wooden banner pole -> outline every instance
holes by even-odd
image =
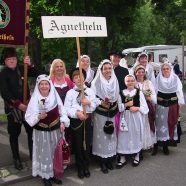
[[[79,67],[80,75],[81,89],[81,93],[83,99],[84,97],[84,84],[83,77],[82,68],[80,54],[80,44],[79,37],[76,37],[77,50],[78,58]],[[86,114],[86,108],[84,105],[83,110],[84,114]]]
[[[24,56],[28,56],[28,45],[29,29],[29,24],[30,8],[30,0],[27,0],[26,4],[25,21],[25,41],[24,52]],[[24,79],[23,94],[23,103],[26,104],[27,100],[27,89],[28,73],[28,65],[26,64],[24,64]]]

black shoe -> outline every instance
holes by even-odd
[[[140,161],[134,159],[133,164],[132,162],[133,167],[137,167],[140,163]]]
[[[90,178],[90,171],[87,169],[85,169],[84,172],[84,176],[88,178],[89,176]]]
[[[106,167],[111,170],[115,169],[114,168],[112,162],[108,161],[106,164]]]
[[[78,177],[81,179],[85,178],[84,177],[84,171],[81,169],[79,169],[78,172]]]
[[[62,185],[60,184],[62,184],[62,180],[59,180],[53,177],[54,178],[49,179],[52,181],[56,184]]]
[[[52,186],[52,185],[49,179],[43,179],[44,186]]]
[[[163,146],[163,151],[165,155],[169,155],[170,152],[169,151],[168,146]]]
[[[15,169],[20,170],[24,169],[23,168],[23,166],[20,160],[14,160],[14,165]]]
[[[143,160],[143,154],[141,150],[139,155],[140,161]]]
[[[116,168],[119,169],[120,169],[128,163],[126,161],[122,163],[122,162],[119,161],[116,165]]]
[[[155,156],[158,152],[158,146],[156,145],[154,145],[152,152],[152,154],[150,155]]]
[[[101,171],[105,174],[109,173],[108,172],[108,169],[105,163],[102,163],[101,166]]]

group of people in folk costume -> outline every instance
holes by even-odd
[[[65,63],[60,59],[56,59],[52,62],[49,76],[43,74],[38,76],[34,90],[28,105],[25,110],[21,110],[22,103],[20,97],[7,97],[6,93],[12,91],[9,86],[9,79],[4,72],[9,70],[12,74],[17,72],[18,67],[16,65],[12,66],[16,57],[15,53],[9,54],[8,49],[4,59],[6,67],[1,73],[3,84],[1,94],[8,107],[25,112],[25,120],[24,124],[33,129],[33,149],[32,160],[33,168],[32,170],[33,176],[39,176],[43,179],[44,185],[49,186],[54,182],[58,184],[62,183],[61,178],[56,178],[54,174],[53,160],[58,141],[65,136],[71,145],[75,156],[75,161],[79,178],[90,177],[89,162],[91,152],[94,155],[99,159],[101,171],[106,174],[114,168],[114,162],[118,169],[123,167],[130,159],[133,166],[138,166],[143,158],[142,150],[152,149],[152,156],[158,152],[158,146],[162,146],[164,154],[169,155],[168,145],[175,144],[178,138],[177,131],[177,124],[180,106],[184,104],[184,100],[181,82],[177,75],[173,72],[172,67],[167,63],[162,64],[160,71],[155,80],[153,70],[148,63],[148,54],[142,53],[138,56],[137,61],[129,74],[128,69],[121,67],[119,64],[122,54],[116,51],[110,53],[110,59],[101,60],[96,73],[90,68],[90,57],[86,55],[81,56],[82,74],[84,92],[81,87],[81,81],[79,68],[74,68],[68,76],[66,73]],[[16,157],[12,149],[15,167],[19,170],[23,168],[20,157]],[[8,125],[20,122],[8,119]],[[7,114],[15,117],[10,110]],[[109,127],[110,132],[106,131],[105,127]],[[17,148],[16,153],[20,154]],[[15,137],[18,139],[19,134]]]

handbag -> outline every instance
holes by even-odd
[[[128,130],[128,125],[124,117],[124,115],[123,113],[120,123],[120,131],[124,131],[127,132]]]
[[[106,121],[104,125],[103,129],[106,134],[113,134],[114,130],[114,125],[112,121]]]
[[[66,165],[70,164],[70,147],[67,141],[63,138],[62,149],[63,164],[64,165]]]
[[[105,123],[103,127],[103,131],[107,134],[111,134],[109,135],[113,134],[114,130],[114,123],[111,121],[109,121],[109,112],[108,110],[108,115],[107,119],[108,119]]]
[[[64,138],[64,135],[63,138],[62,136],[58,142],[57,146],[54,153],[53,165],[54,177],[59,180],[61,180],[64,170],[64,166],[68,165],[70,162],[70,149],[69,145]]]

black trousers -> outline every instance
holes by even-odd
[[[70,119],[70,126],[72,130],[72,141],[75,157],[76,165],[78,169],[88,169],[89,163],[90,150],[91,126],[91,120],[92,119],[88,118],[84,122],[78,119]],[[85,142],[85,147],[84,145]]]
[[[12,153],[13,159],[16,160],[20,160],[19,147],[19,143],[18,138],[21,132],[21,128],[23,124],[24,125],[27,135],[28,142],[29,154],[31,160],[32,158],[32,144],[33,146],[32,137],[32,133],[33,129],[25,122],[27,121],[22,121],[21,123],[15,122],[15,120],[14,118],[10,113],[7,117],[8,121],[8,124],[7,128],[9,136],[9,140]]]

